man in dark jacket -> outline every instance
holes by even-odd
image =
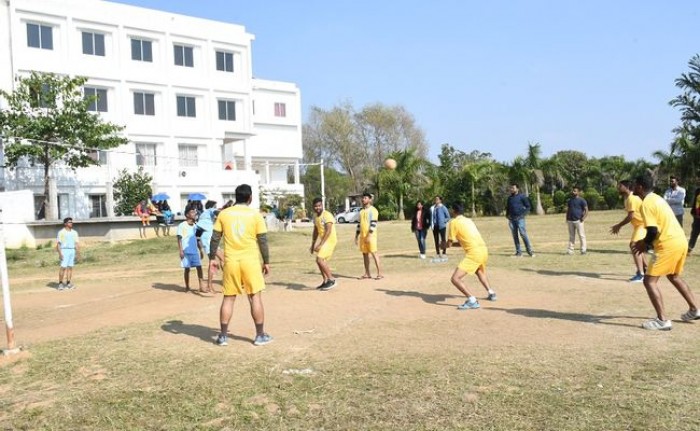
[[[535,255],[526,231],[525,220],[526,215],[530,212],[531,206],[529,198],[519,192],[518,184],[512,183],[509,188],[510,194],[507,199],[506,211],[506,215],[510,229],[512,234],[515,247],[515,257],[522,256],[519,234],[522,238],[527,252],[529,256],[534,257]]]

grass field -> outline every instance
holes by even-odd
[[[340,285],[330,293],[313,290],[321,279],[308,252],[311,229],[270,234],[272,270],[264,297],[268,329],[276,341],[265,347],[252,347],[253,330],[245,300],[236,303],[229,347],[214,346],[220,298],[183,293],[176,245],[172,237],[115,244],[87,244],[85,261],[75,267],[76,291],[58,292],[52,288],[57,272],[54,249],[8,251],[17,340],[27,348],[19,355],[0,359],[0,429],[17,430],[435,430],[458,429],[505,430],[700,430],[700,323],[682,323],[677,317],[686,310],[684,302],[666,280],[661,283],[668,313],[674,320],[674,329],[666,333],[645,332],[638,325],[654,314],[641,284],[626,283],[633,272],[627,245],[629,227],[618,238],[608,234],[609,227],[624,216],[619,212],[592,212],[587,223],[589,255],[566,256],[567,233],[563,214],[528,218],[528,229],[538,257],[512,258],[513,244],[504,218],[476,219],[490,249],[489,274],[500,300],[492,304],[482,299],[482,309],[460,312],[455,307],[463,301],[448,279],[462,251],[451,249],[448,264],[421,262],[407,222],[380,223],[379,243],[386,279],[363,281],[354,278],[362,273],[361,257],[352,244],[354,225],[339,225],[339,246],[331,263]],[[684,277],[700,297],[700,256],[689,256]],[[481,299],[485,295],[473,276],[466,280]]]

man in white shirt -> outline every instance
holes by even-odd
[[[675,216],[682,227],[683,225],[684,201],[685,201],[686,191],[683,187],[680,187],[678,178],[674,176],[670,176],[670,187],[665,191],[664,198],[672,209]]]

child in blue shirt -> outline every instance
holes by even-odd
[[[203,257],[203,250],[200,238],[196,235],[197,229],[195,222],[197,215],[196,209],[191,208],[185,213],[186,220],[178,225],[177,236],[181,265],[184,270],[185,291],[190,292],[190,268],[196,268],[198,277],[200,293],[204,291],[203,286],[203,273],[201,265],[201,260]]]
[[[57,239],[57,244],[56,248],[59,255],[60,264],[58,290],[73,289],[74,287],[71,281],[72,275],[72,270],[76,260],[79,259],[79,237],[77,231],[73,230],[73,220],[70,216],[63,220],[64,228],[58,232]],[[66,280],[65,284],[63,283],[64,275]]]

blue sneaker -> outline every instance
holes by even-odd
[[[458,306],[457,309],[459,310],[463,310],[476,309],[480,308],[480,305],[478,301],[473,301],[475,302],[471,303],[467,300],[463,304]]]
[[[489,293],[487,297],[488,300],[491,301],[495,301],[497,300],[497,296],[495,292],[493,293]]]
[[[265,333],[264,334],[256,336],[256,337],[253,343],[256,346],[260,346],[265,345],[273,341],[273,339],[269,334]]]
[[[640,274],[637,274],[629,279],[628,281],[633,283],[638,282],[643,282],[644,278],[644,275]]]
[[[224,334],[219,334],[216,339],[215,344],[219,346],[227,346],[228,344],[227,340],[227,336]]]

